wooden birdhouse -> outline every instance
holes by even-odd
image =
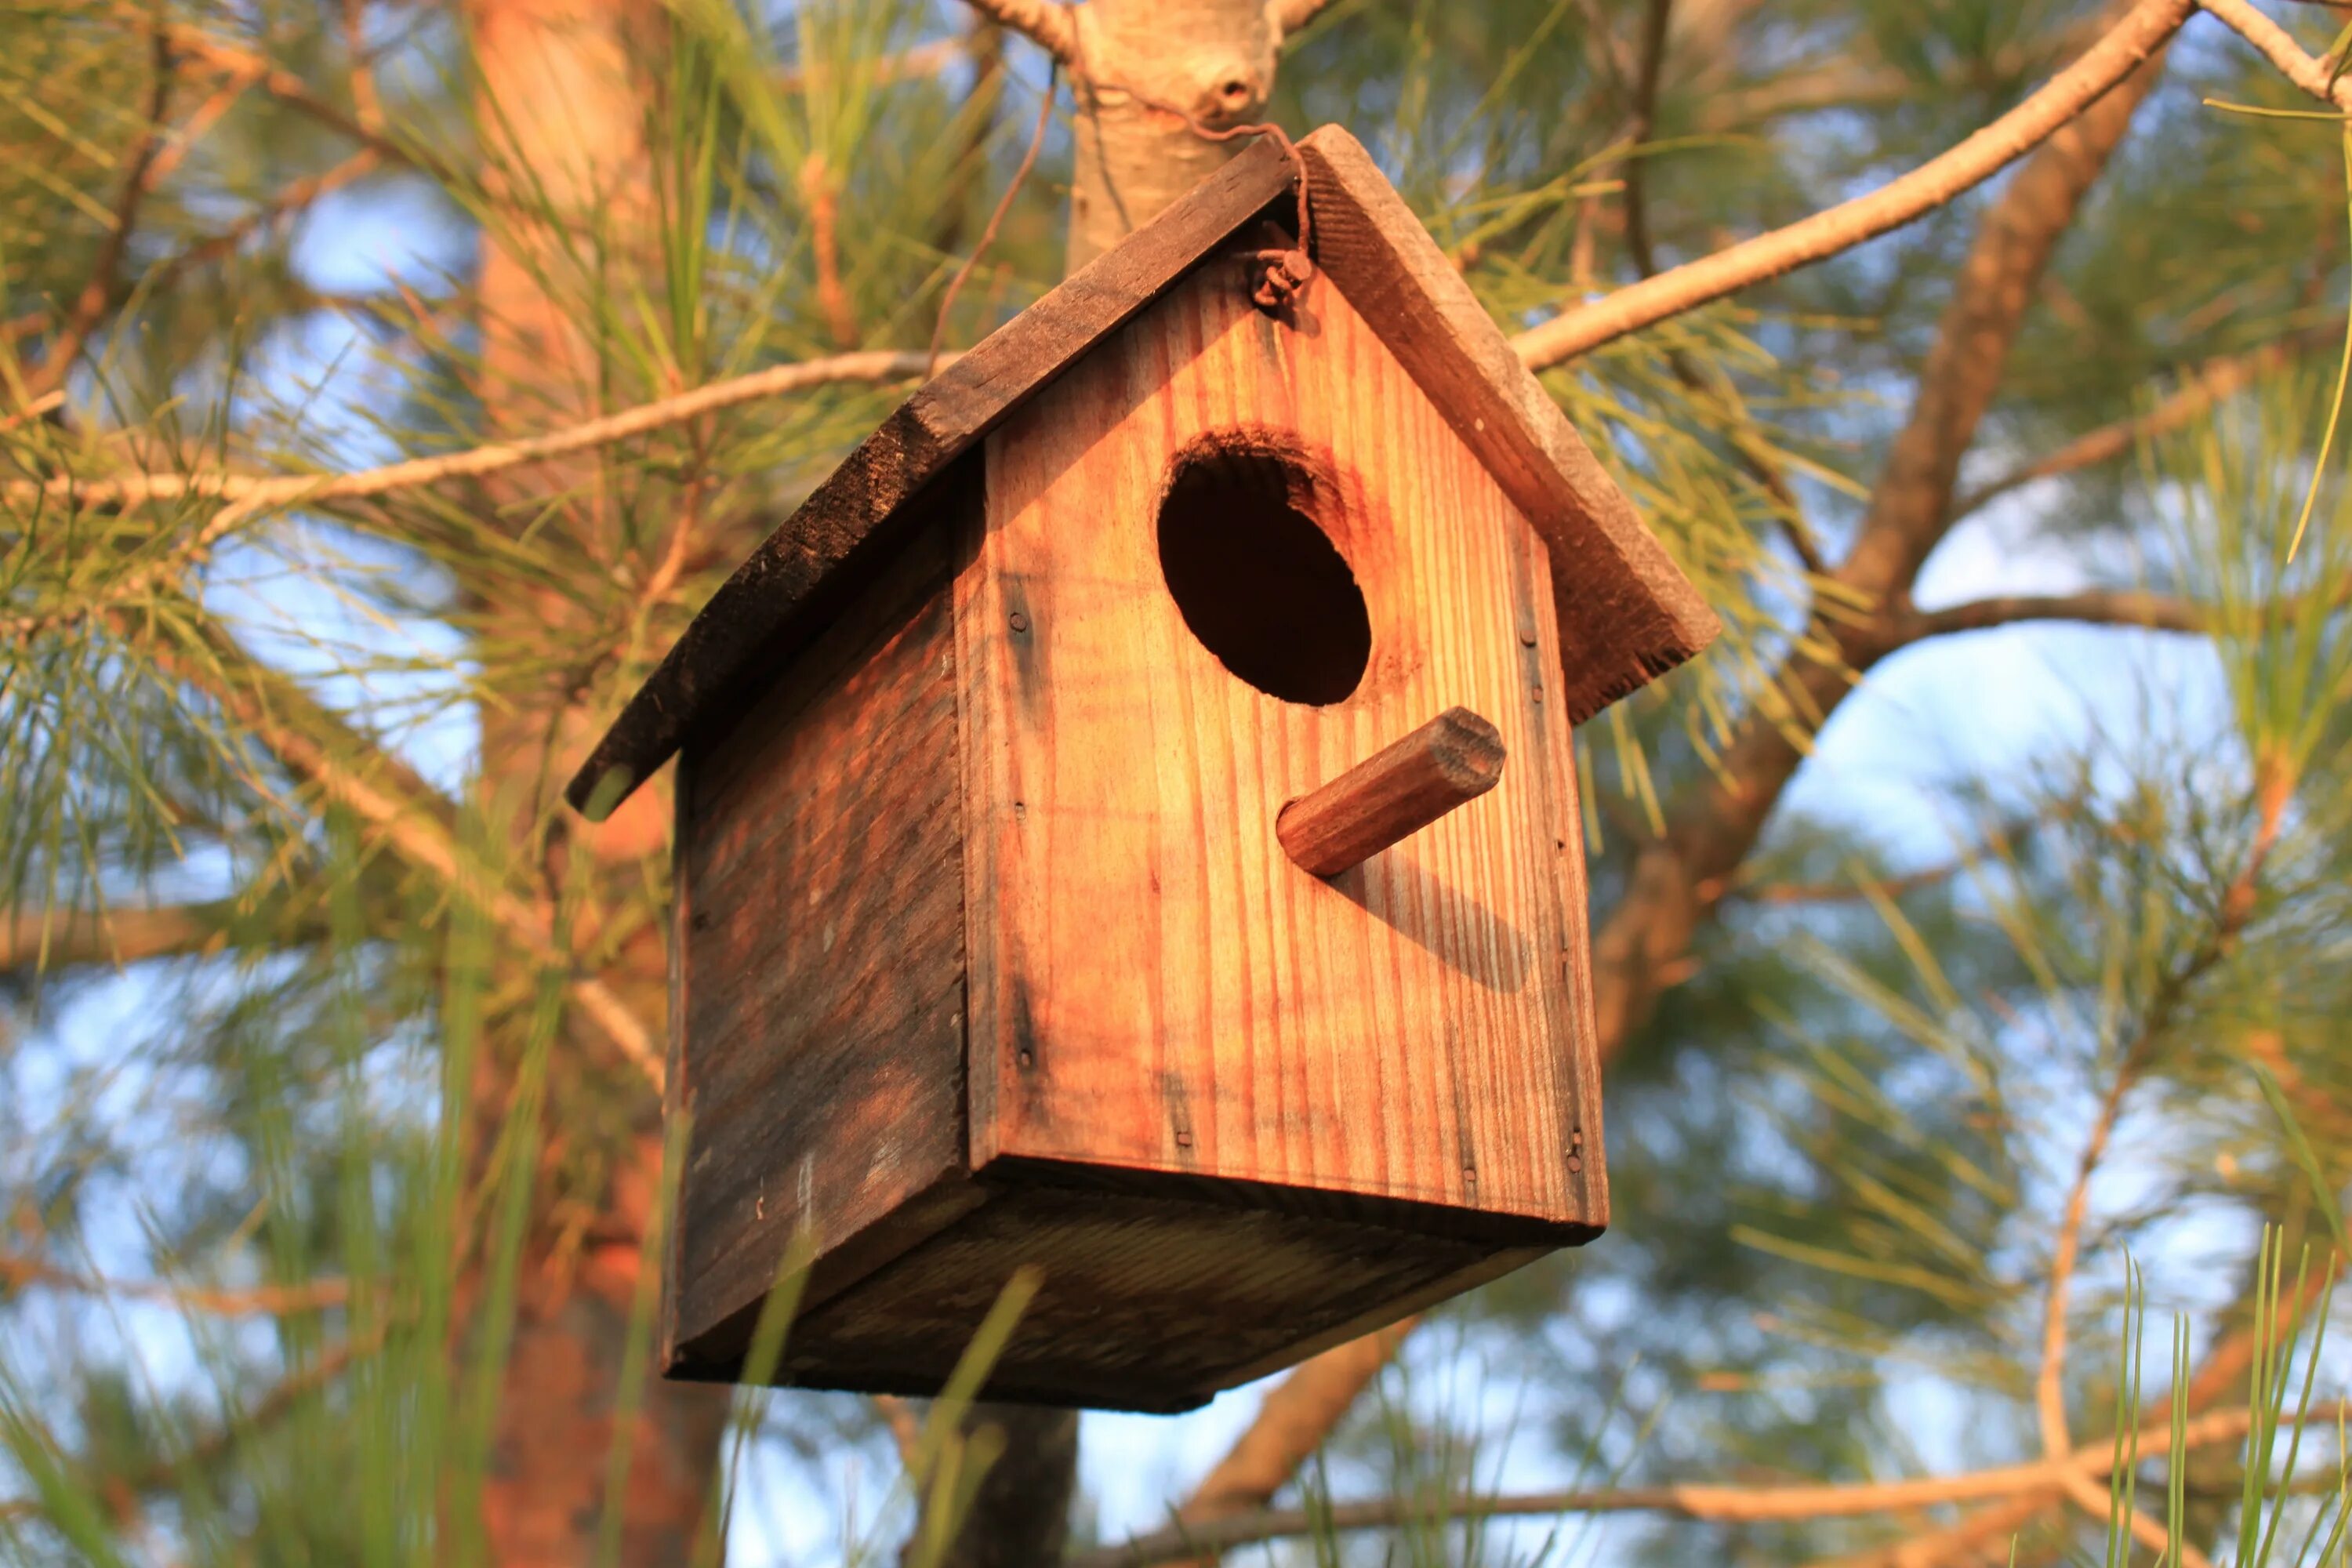
[[[1703,647],[1715,621],[1354,139],[1327,127],[1287,153],[1257,144],[914,393],[723,585],[572,781],[573,803],[605,808],[678,752],[669,1100],[689,1121],[665,1287],[664,1362],[676,1377],[733,1379],[790,1237],[806,1228],[815,1260],[778,1377],[814,1387],[931,1393],[1016,1266],[1035,1264],[1045,1281],[989,1383],[991,1398],[1174,1411],[1599,1233],[1608,1219],[1572,726]],[[1296,233],[1304,166],[1314,269],[1296,296],[1264,303],[1266,250]]]

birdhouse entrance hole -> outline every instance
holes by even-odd
[[[1370,662],[1371,634],[1366,601],[1353,573],[1318,515],[1330,504],[1330,486],[1318,483],[1297,458],[1260,438],[1236,434],[1200,442],[1177,458],[1160,505],[1157,538],[1166,584],[1190,631],[1230,672],[1255,688],[1285,700],[1315,706],[1339,702],[1355,691]]]

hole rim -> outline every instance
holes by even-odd
[[[1292,432],[1257,425],[1232,425],[1197,432],[1168,458],[1153,505],[1150,527],[1162,589],[1193,647],[1229,678],[1288,708],[1328,710],[1363,700],[1373,689],[1385,641],[1375,595],[1362,573],[1362,512],[1328,455],[1311,449]],[[1311,538],[1339,572],[1318,591],[1331,594],[1321,611],[1338,618],[1347,644],[1336,658],[1348,670],[1342,681],[1323,671],[1321,683],[1292,681],[1278,673],[1272,682],[1237,665],[1220,637],[1205,635],[1190,597],[1198,585],[1181,586],[1170,566],[1171,505],[1205,467],[1252,468],[1267,465],[1280,475],[1279,513],[1294,542]],[[1272,485],[1259,481],[1260,501],[1271,500]],[[1212,561],[1231,567],[1234,557],[1216,555],[1212,546]],[[1267,622],[1254,626],[1263,643]],[[1244,650],[1244,663],[1264,671]]]

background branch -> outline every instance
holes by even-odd
[[[1195,1524],[1182,1524],[1073,1556],[1066,1568],[1148,1568],[1264,1541],[1316,1533],[1394,1527],[1421,1521],[1580,1513],[1649,1512],[1731,1523],[1757,1523],[1856,1516],[2053,1491],[2072,1479],[2089,1480],[2105,1476],[2121,1450],[2113,1436],[2076,1448],[2062,1458],[1935,1478],[1870,1483],[1750,1488],[1700,1485],[1570,1490],[1501,1497],[1388,1498],[1312,1509],[1270,1510]],[[2187,1425],[2187,1447],[2203,1447],[2241,1439],[2251,1429],[2255,1413],[2237,1408],[2200,1416]],[[2143,1448],[2161,1449],[2172,1437],[2169,1416],[2141,1428]]]
[[[2073,121],[2156,54],[2194,11],[2197,0],[2141,0],[2083,57],[2021,103],[1948,152],[1879,189],[1772,232],[1744,241],[1563,312],[1512,340],[1524,363],[1543,369],[1715,300],[1836,254],[1915,220],[1985,181]]]

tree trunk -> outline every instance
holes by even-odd
[[[1265,0],[1090,0],[1074,10],[1076,58],[1070,63],[1077,114],[1066,265],[1072,270],[1118,242],[1232,156],[1242,143],[1202,138],[1185,116],[1212,131],[1256,121],[1273,87],[1280,34]]]
[[[471,0],[485,183],[505,216],[486,227],[480,261],[481,393],[486,425],[498,435],[532,434],[602,412],[607,377],[595,343],[581,329],[586,300],[617,283],[586,269],[631,267],[630,237],[656,232],[650,155],[645,143],[650,62],[658,58],[662,27],[654,0]],[[603,1193],[564,1194],[596,1204],[587,1240],[565,1248],[536,1226],[498,1417],[492,1473],[482,1505],[494,1560],[504,1568],[574,1568],[595,1559],[607,1488],[646,1227],[656,1220],[662,1143],[653,1099],[635,1084],[635,1136],[590,1161],[609,1170]],[[638,1394],[620,1510],[622,1564],[668,1565],[688,1562],[704,1522],[728,1407],[725,1391],[651,1379]],[[480,787],[486,805],[529,828],[583,743],[564,692],[549,684],[511,691],[484,713]],[[555,526],[585,562],[612,563],[622,544],[593,457],[519,473],[504,495],[575,497]],[[663,792],[646,789],[584,840],[599,858],[635,857],[667,839]],[[643,1019],[659,1020],[667,991],[659,936],[634,945],[604,977]],[[527,645],[569,612],[551,594],[529,603],[474,605],[488,635]],[[559,1043],[593,1059],[596,1047],[584,1039]]]
[[[1048,1568],[1063,1560],[1067,1537],[1069,1510],[1076,1489],[1078,1446],[1078,1413],[1042,1407],[979,1404],[973,1406],[965,1425],[971,1429],[995,1426],[1004,1436],[1003,1452],[988,1469],[940,1568]]]

